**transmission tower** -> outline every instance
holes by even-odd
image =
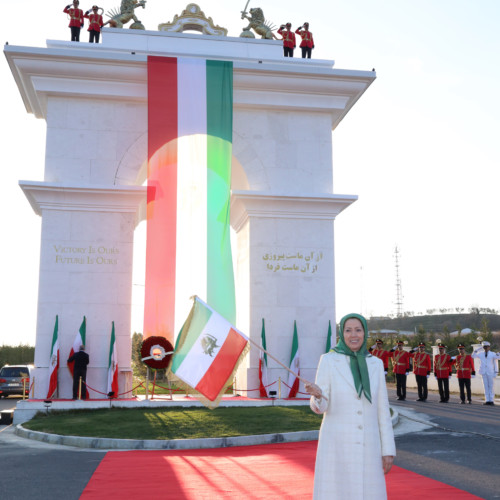
[[[403,317],[403,299],[401,283],[400,275],[399,270],[400,265],[399,262],[399,256],[400,252],[396,244],[394,252],[395,272],[396,283],[395,281],[396,287],[396,299],[395,303],[396,307],[396,317]]]

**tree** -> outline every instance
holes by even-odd
[[[0,367],[6,364],[34,364],[34,347],[27,345],[12,346],[6,345],[2,345],[0,348]]]
[[[133,332],[135,333],[132,336],[132,367],[134,376],[145,377],[147,369],[145,364],[141,360],[141,350],[143,339],[142,333]]]

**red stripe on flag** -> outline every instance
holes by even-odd
[[[177,98],[177,59],[148,56],[148,160],[147,226],[144,331],[144,338],[154,335],[165,337],[173,343],[174,337],[175,303],[176,223],[177,195],[177,148],[178,124],[177,115],[178,111]]]
[[[208,399],[213,402],[217,397],[233,371],[238,360],[248,341],[234,330],[230,329],[226,339],[213,362],[200,381],[195,388]]]

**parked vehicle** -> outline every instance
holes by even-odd
[[[30,374],[33,369],[33,365],[6,365],[0,369],[0,397],[6,397],[10,395],[23,395],[23,390],[26,395],[29,395],[30,383]]]

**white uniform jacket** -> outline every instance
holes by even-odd
[[[324,413],[319,439],[315,470],[314,489],[314,499],[363,500],[370,499],[381,500],[386,498],[386,487],[382,464],[382,456],[395,456],[396,452],[385,379],[383,364],[381,360],[371,355],[366,358],[370,381],[372,404],[367,400],[363,394],[358,398],[351,371],[349,357],[335,352],[330,352],[321,357],[317,373],[316,382],[328,400],[311,398],[311,409],[317,413]]]
[[[485,355],[485,351],[480,348],[478,350],[473,352],[471,356],[480,360],[479,374],[486,375],[495,376],[497,369],[496,360],[500,357],[500,353],[496,353],[491,351],[489,352],[487,358]]]

